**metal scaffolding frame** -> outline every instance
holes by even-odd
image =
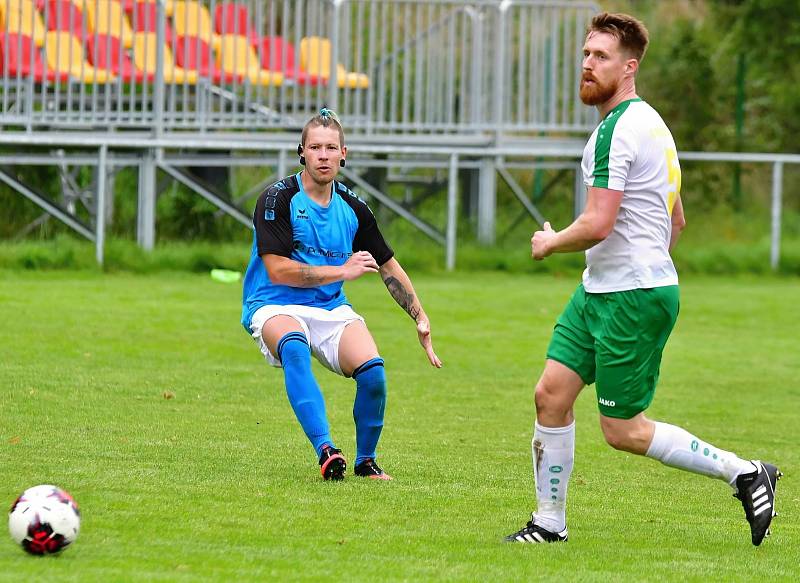
[[[241,165],[273,167],[281,177],[294,168],[293,158],[296,143],[281,144],[240,144],[239,150],[248,152],[249,156],[228,158],[213,154],[181,154],[174,148],[155,147],[139,151],[135,143],[125,150],[118,146],[111,150],[107,144],[94,144],[96,154],[63,152],[56,156],[23,153],[0,156],[0,180],[87,239],[95,242],[97,261],[102,264],[105,235],[107,177],[120,167],[139,167],[139,187],[137,223],[137,242],[146,249],[152,249],[155,239],[156,170],[161,170],[213,204],[247,228],[252,228],[250,213],[213,192],[192,177],[185,167],[204,165],[232,166]],[[583,141],[576,141],[571,144],[563,143],[558,150],[545,142],[506,149],[465,148],[460,150],[442,146],[405,146],[401,152],[387,148],[363,148],[350,142],[351,153],[348,166],[342,173],[365,198],[377,201],[445,248],[446,269],[454,269],[456,262],[458,217],[459,171],[465,169],[491,173],[494,181],[498,175],[507,184],[525,212],[541,225],[545,218],[510,174],[508,169],[539,166],[574,171],[575,213],[582,209],[584,190],[580,169]],[[447,172],[447,220],[442,229],[432,225],[416,215],[363,177],[364,170],[387,167],[440,169]],[[92,225],[86,223],[44,194],[36,192],[14,175],[13,165],[60,165],[64,164],[96,167]],[[759,153],[705,152],[680,152],[679,158],[686,161],[768,164],[772,166],[771,201],[771,239],[770,262],[773,269],[777,269],[780,256],[781,213],[783,197],[783,169],[786,164],[800,164],[800,155]],[[479,206],[479,228],[495,234],[494,212],[487,212],[488,202]],[[389,155],[376,157],[377,153]]]
[[[586,132],[597,117],[579,101],[577,90],[583,30],[599,6],[584,0],[281,0],[187,0],[169,11],[166,1],[135,3],[127,15],[118,0],[84,0],[69,5],[68,21],[77,18],[82,24],[74,31],[50,2],[26,13],[31,22],[9,19],[15,29],[0,30],[0,123],[21,127],[27,133],[79,127],[94,132],[150,131],[154,137],[180,132],[275,131],[298,128],[309,113],[325,105],[337,110],[355,135],[463,135],[500,132]],[[37,0],[0,0],[5,15],[34,4]],[[107,41],[109,36],[119,40],[118,47]]]
[[[303,121],[324,104],[338,109],[347,130],[350,162],[343,174],[364,196],[374,199],[445,248],[447,269],[455,267],[460,170],[469,169],[477,174],[477,237],[484,245],[495,242],[497,179],[504,181],[527,214],[540,224],[545,219],[508,170],[523,165],[555,168],[574,175],[574,209],[580,213],[585,195],[579,164],[585,139],[597,121],[596,112],[580,103],[577,90],[584,29],[598,6],[583,0],[245,0],[230,4],[215,0],[186,3],[206,12],[216,31],[187,45],[178,35],[193,29],[186,12],[168,14],[165,0],[155,0],[152,12],[135,10],[109,26],[131,25],[134,30],[128,52],[138,68],[149,59],[141,35],[154,34],[154,68],[138,81],[113,73],[105,80],[88,69],[99,64],[98,53],[89,51],[76,67],[63,71],[54,56],[64,49],[60,35],[30,40],[29,63],[11,63],[8,50],[2,50],[0,81],[0,145],[12,145],[16,154],[0,155],[0,180],[96,245],[97,262],[102,263],[112,175],[121,167],[138,167],[137,241],[145,250],[154,248],[158,170],[191,190],[249,228],[250,212],[198,181],[186,168],[193,166],[265,165],[282,177],[293,166],[298,133]],[[368,169],[424,168],[446,172],[447,220],[441,228],[428,223],[368,180]],[[796,155],[684,152],[680,159],[772,164],[772,267],[778,266],[784,165],[800,163]],[[12,171],[15,164],[57,166],[62,178],[62,193],[39,193],[21,181]],[[177,77],[181,51],[197,50],[206,39],[215,45],[209,69]],[[36,22],[25,29],[0,31],[2,43],[16,42],[18,50],[26,33],[35,34]],[[74,182],[74,166],[94,167],[93,183],[84,189]],[[246,56],[246,70],[225,70],[228,57]],[[80,35],[90,45],[100,39],[84,18]],[[51,28],[50,3],[43,3],[39,17]],[[87,15],[108,0],[84,0]],[[8,11],[31,0],[0,0]],[[76,216],[76,201],[88,211],[89,222]],[[210,152],[222,150],[231,154],[224,158]]]

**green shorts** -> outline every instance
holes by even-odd
[[[679,310],[679,286],[670,286],[605,293],[587,293],[581,283],[558,319],[547,352],[547,358],[560,362],[577,373],[587,385],[595,383],[600,413],[609,417],[628,419],[647,409],[653,398],[658,378],[663,349],[676,321]]]

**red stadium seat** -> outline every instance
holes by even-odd
[[[71,78],[84,83],[97,83],[101,84],[113,81],[114,77],[112,72],[94,68],[85,58],[84,48],[80,40],[70,32],[58,31],[50,31],[46,33],[45,50],[45,58],[49,68],[61,73],[67,73]]]
[[[224,2],[216,5],[214,19],[215,29],[218,34],[227,35],[247,36],[251,44],[256,45],[260,42],[260,36],[253,25],[246,5],[233,2]]]
[[[57,31],[72,32],[72,34],[81,38],[85,38],[89,33],[88,23],[84,22],[83,11],[71,0],[47,0],[46,7],[43,11],[47,20],[47,29],[51,31]]]
[[[277,86],[283,83],[284,77],[281,72],[263,69],[255,49],[243,35],[222,35],[221,49],[217,52],[216,64],[224,73],[233,75],[254,85],[273,85]]]
[[[230,73],[224,74],[217,65],[213,50],[210,44],[201,38],[190,36],[178,36],[174,47],[176,64],[186,70],[196,72],[198,77],[210,79],[216,84],[224,83],[231,84],[238,78]]]
[[[62,81],[67,81],[68,75],[64,73],[59,75],[52,71],[46,71],[41,54],[30,36],[12,33],[1,33],[0,38],[0,75],[11,79],[16,77],[25,78],[32,77],[35,82],[42,82],[45,78],[49,81],[54,81],[58,78]]]
[[[312,75],[300,69],[297,63],[295,47],[281,36],[268,37],[261,38],[260,55],[262,68],[283,73],[287,81],[292,81],[301,85],[316,85],[323,81],[321,77]]]
[[[135,3],[131,18],[133,30],[137,32],[144,32],[157,33],[157,7],[154,2],[140,1]],[[169,19],[165,19],[165,35],[167,44],[171,44],[174,39],[173,31]]]
[[[133,61],[137,69],[149,75],[156,75],[157,67],[158,39],[156,33],[151,32],[137,31],[134,35]],[[170,46],[162,42],[163,58],[162,68],[165,82],[179,84],[193,84],[197,82],[198,75],[196,71],[192,71],[176,66]]]
[[[156,70],[156,58],[158,47],[158,40],[156,36],[157,26],[157,7],[155,3],[148,1],[137,1],[134,6],[132,16],[134,35],[133,61],[137,69],[150,76],[154,75]],[[173,54],[172,46],[176,41],[173,30],[168,20],[165,20],[165,42],[163,46],[164,60],[163,64],[164,78],[167,83],[186,84],[193,84],[197,82],[198,72],[194,70],[187,70],[181,66],[177,66]]]
[[[134,82],[139,83],[143,82],[145,78],[152,83],[155,75],[148,75],[136,69],[127,52],[122,45],[120,39],[110,35],[91,36],[87,39],[88,57],[90,62],[96,69],[106,71],[122,78],[123,82],[128,83]]]

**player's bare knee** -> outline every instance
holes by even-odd
[[[537,411],[547,410],[552,404],[553,396],[546,383],[541,378],[536,385],[534,395],[535,406]]]
[[[563,394],[551,383],[542,378],[537,384],[535,390],[534,398],[537,414],[540,418],[543,416],[560,418],[566,416],[571,409],[572,404],[565,399]]]
[[[624,451],[629,451],[630,442],[629,435],[616,429],[606,429],[604,426],[603,431],[604,437],[608,445],[617,450]]]
[[[638,454],[643,453],[643,449],[646,450],[648,441],[646,434],[645,428],[638,424],[628,423],[627,420],[617,420],[601,416],[600,421],[601,428],[605,439],[608,445],[617,450]]]

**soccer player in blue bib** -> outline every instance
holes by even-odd
[[[533,259],[542,260],[554,252],[587,251],[583,279],[555,325],[544,371],[535,389],[536,418],[532,448],[538,510],[523,528],[505,538],[508,542],[543,543],[567,541],[566,494],[574,459],[575,429],[574,402],[585,385],[595,383],[601,428],[607,443],[617,449],[655,459],[668,466],[726,481],[743,506],[754,546],[762,544],[774,515],[776,481],[781,475],[776,466],[756,460],[749,461],[706,442],[680,427],[647,418],[644,413],[654,397],[662,352],[679,313],[678,277],[670,253],[685,223],[680,194],[680,167],[673,137],[658,113],[636,94],[635,76],[648,44],[648,32],[642,23],[629,15],[601,13],[592,20],[585,40],[580,96],[584,104],[597,106],[602,118],[585,147],[582,168],[588,194],[585,210],[570,226],[558,232],[547,223],[531,239]]]
[[[254,240],[243,288],[242,324],[258,344],[262,353],[270,365],[283,368],[287,396],[296,416],[317,454],[323,479],[343,480],[347,462],[331,437],[323,395],[311,369],[311,355],[332,372],[355,379],[356,389],[353,413],[356,429],[355,475],[375,479],[392,479],[376,464],[376,448],[383,426],[387,390],[384,363],[363,318],[352,309],[343,291],[343,282],[378,272],[392,297],[414,320],[420,342],[432,366],[439,368],[443,365],[433,350],[429,321],[410,280],[383,237],[368,205],[335,179],[347,153],[342,125],[334,112],[324,108],[304,126],[298,152],[303,171],[272,184],[257,200],[254,216]]]

